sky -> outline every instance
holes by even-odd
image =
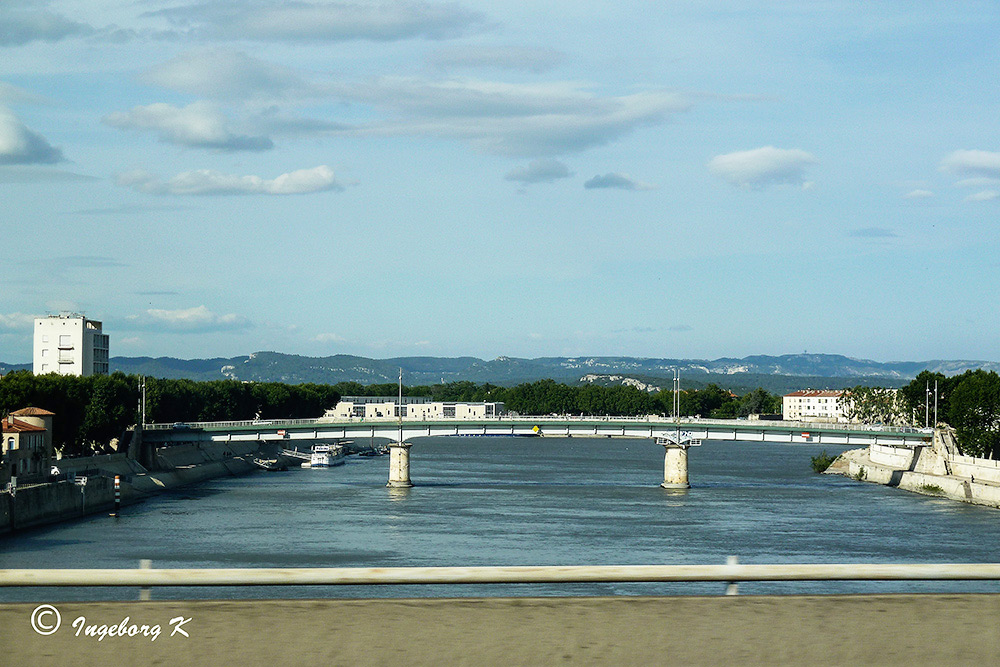
[[[314,356],[616,356],[708,358],[828,352],[883,361],[945,359],[1000,360],[1000,13],[996,2],[883,1],[640,2],[630,1],[436,2],[286,0],[4,0],[0,13],[0,362],[30,362],[32,318],[69,310],[102,321],[114,356],[230,357],[265,350]]]

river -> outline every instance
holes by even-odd
[[[1000,538],[1000,512],[989,509],[812,472],[809,460],[825,446],[711,441],[689,451],[690,491],[661,490],[663,449],[647,440],[536,438],[427,438],[414,441],[411,456],[412,489],[386,489],[388,458],[349,458],[345,465],[329,469],[302,469],[215,480],[124,508],[118,519],[103,515],[0,537],[0,568],[134,568],[146,557],[157,567],[316,567],[637,564],[719,564],[734,554],[743,563],[881,563],[994,562]],[[256,597],[677,594],[720,594],[724,584],[549,584],[545,585],[157,589],[153,599],[203,597]],[[741,583],[740,593],[882,592],[895,591],[1000,591],[994,582],[838,583]],[[0,600],[136,599],[136,589],[0,589]]]

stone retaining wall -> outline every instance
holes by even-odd
[[[278,445],[248,441],[228,443],[206,443],[172,446],[156,454],[162,469],[149,471],[124,453],[57,460],[61,472],[87,476],[86,487],[65,480],[18,489],[15,496],[0,492],[0,533],[51,523],[114,509],[113,477],[120,475],[122,505],[133,504],[165,490],[220,477],[246,474],[257,469],[253,462],[253,457],[275,458],[281,453]]]
[[[958,501],[1000,508],[1000,486],[961,478],[951,475],[936,474],[914,470],[904,470],[880,464],[868,456],[868,448],[844,452],[841,456],[847,466],[841,466],[842,474],[859,480],[886,485],[925,495],[939,496]]]

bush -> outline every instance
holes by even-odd
[[[825,472],[836,459],[836,457],[830,456],[824,449],[820,454],[811,458],[811,462],[814,472],[819,473]]]

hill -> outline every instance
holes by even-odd
[[[627,379],[650,386],[669,386],[674,368],[679,368],[685,385],[695,387],[713,382],[738,391],[762,386],[772,391],[783,392],[798,388],[840,388],[862,384],[900,387],[924,369],[951,375],[977,368],[999,370],[1000,363],[978,361],[879,362],[836,355],[792,355],[698,360],[620,357],[547,357],[528,359],[502,356],[489,361],[471,357],[403,357],[378,359],[349,355],[310,357],[272,352],[257,352],[242,357],[184,360],[171,358],[115,357],[110,360],[112,370],[162,377],[200,379],[233,379],[247,381],[278,381],[294,384],[310,382],[317,383],[357,382],[367,384],[396,382],[401,367],[407,385],[432,384],[462,381],[508,385],[548,378],[572,384],[587,381],[602,384],[617,383]]]
[[[696,389],[713,382],[739,393],[761,386],[777,394],[801,388],[834,389],[864,384],[875,386],[902,386],[924,369],[951,376],[971,369],[1000,370],[997,362],[951,360],[880,362],[837,355],[809,354],[773,356],[761,355],[710,360],[620,357],[545,357],[530,359],[501,356],[489,361],[471,357],[403,357],[378,359],[349,355],[310,357],[272,352],[256,352],[245,356],[188,360],[169,357],[111,357],[110,370],[166,378],[202,380],[278,381],[290,384],[356,382],[363,384],[396,383],[401,367],[406,385],[442,384],[459,380],[508,386],[548,378],[570,384],[589,382],[602,385],[629,384],[652,390],[670,386],[673,369],[679,368],[684,386]],[[0,364],[0,373],[32,367],[28,364]]]

